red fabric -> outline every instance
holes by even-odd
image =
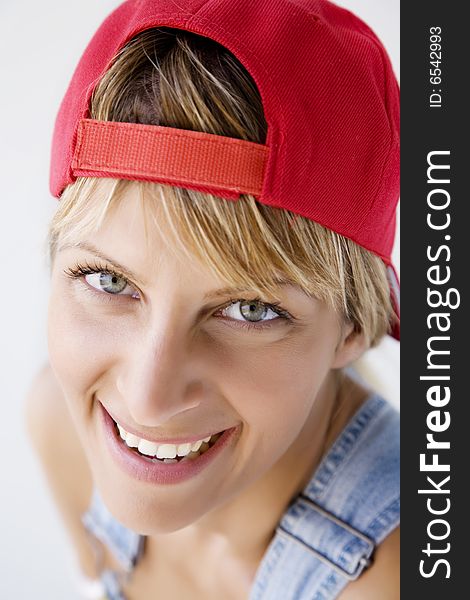
[[[75,180],[72,165],[80,119],[88,117],[88,104],[93,88],[119,49],[138,32],[151,27],[165,26],[189,30],[219,42],[236,56],[252,76],[261,94],[268,127],[267,142],[269,152],[259,201],[268,205],[284,208],[309,218],[353,240],[389,262],[395,233],[395,210],[399,195],[399,88],[387,53],[374,32],[354,14],[326,0],[177,0],[128,0],[116,9],[100,27],[82,56],[60,108],[53,138],[50,185],[53,195],[59,197],[65,186]]]
[[[205,133],[158,126],[82,119],[79,124],[75,152],[72,163],[73,176],[96,176],[97,173],[127,179],[156,181],[181,185],[195,189],[202,187],[207,190],[212,188],[214,194],[227,192],[229,197],[237,198],[241,194],[260,195],[265,167],[269,152],[266,146],[243,140]]]

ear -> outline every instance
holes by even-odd
[[[336,369],[343,368],[360,357],[369,347],[369,343],[364,333],[355,331],[352,323],[347,322],[342,325],[340,338],[336,348],[331,368]]]

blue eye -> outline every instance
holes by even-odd
[[[296,319],[276,303],[265,303],[258,297],[251,300],[241,299],[231,299],[229,304],[215,312],[214,316],[224,318],[228,324],[232,323],[234,327],[242,329],[262,331],[280,322],[288,323]],[[130,284],[128,279],[113,269],[97,263],[91,264],[85,261],[84,265],[77,264],[72,268],[68,268],[64,270],[65,275],[77,281],[99,299],[105,301],[112,301],[113,297],[124,298],[123,297],[140,300],[140,293],[134,286]]]
[[[129,284],[125,278],[113,273],[106,271],[100,271],[87,274],[85,277],[85,281],[92,287],[98,290],[111,294],[121,294],[121,292],[128,292],[121,295],[132,295],[136,292]]]
[[[87,284],[99,293],[111,296],[128,296],[136,299],[140,298],[138,291],[133,287],[123,275],[111,269],[106,268],[97,264],[90,265],[87,262],[85,266],[78,264],[73,268],[69,268],[64,271],[66,275],[74,279],[80,280],[84,278]]]
[[[272,320],[280,317],[279,313],[275,312],[270,306],[258,300],[247,301],[245,300],[239,300],[234,302],[224,309],[223,310],[226,314],[229,317],[236,320],[246,321],[256,323]]]
[[[281,307],[279,303],[270,303],[264,302],[258,297],[252,300],[240,299],[232,299],[229,305],[219,310],[214,316],[224,319],[226,323],[234,328],[261,333],[281,324],[289,324],[296,320],[292,315]]]

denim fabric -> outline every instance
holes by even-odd
[[[336,598],[349,581],[356,578],[370,564],[374,549],[399,523],[400,514],[399,467],[399,412],[377,395],[372,395],[349,422],[320,464],[304,491],[289,505],[259,566],[249,600],[328,600]]]
[[[95,487],[93,492],[89,508],[82,516],[81,520],[86,529],[91,535],[92,543],[96,537],[108,548],[119,563],[121,570],[103,569],[103,557],[99,547],[95,542],[94,546],[96,553],[98,570],[108,600],[126,600],[122,593],[121,588],[129,578],[138,560],[143,553],[145,545],[145,537],[125,527],[110,513]]]
[[[400,522],[399,460],[399,412],[377,394],[372,394],[354,415],[325,456],[302,493],[292,500],[277,527],[273,538],[258,568],[248,600],[333,600],[350,581],[357,578],[372,561],[375,548]],[[143,552],[145,538],[126,528],[111,515],[95,489],[89,510],[81,517],[85,527],[108,547],[122,566],[124,571],[102,570],[100,576],[110,600],[125,600],[121,587]]]

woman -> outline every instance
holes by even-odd
[[[104,597],[135,600],[160,594],[173,599],[202,598],[299,599],[398,598],[398,414],[388,403],[349,374],[347,367],[387,333],[399,334],[391,256],[398,191],[398,89],[387,55],[371,30],[352,14],[328,2],[251,3],[246,0],[211,2],[130,1],[120,6],[101,26],[83,55],[62,104],[56,124],[51,165],[51,191],[61,199],[50,228],[51,290],[48,332],[50,364],[33,387],[29,400],[28,425],[86,575],[100,578]]]

